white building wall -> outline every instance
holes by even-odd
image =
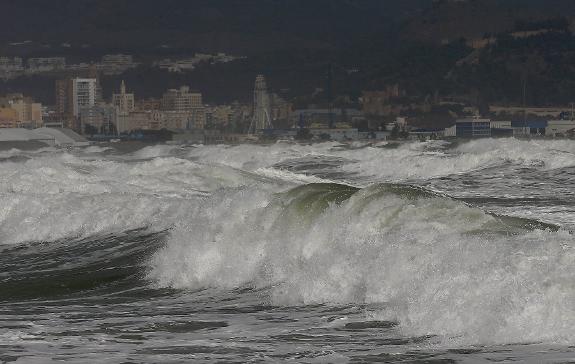
[[[564,134],[571,131],[575,130],[575,120],[552,120],[548,122],[545,132],[546,136],[556,136],[559,134]]]
[[[82,109],[92,107],[95,105],[97,96],[97,83],[96,79],[78,78],[72,80],[73,106],[73,116],[78,117]]]
[[[452,125],[454,126],[445,129],[444,133],[444,137],[456,137],[456,125]]]
[[[490,125],[491,127],[491,129],[510,129],[511,127],[511,121],[491,121]]]

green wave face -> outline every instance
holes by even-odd
[[[283,194],[279,194],[273,204],[281,206],[284,211],[283,218],[289,217],[301,220],[308,220],[321,214],[331,205],[339,205],[346,201],[352,196],[360,190],[350,186],[332,183],[327,184],[310,184],[297,187]]]
[[[540,230],[547,230],[556,231],[560,229],[555,225],[530,219],[498,215],[486,212],[461,202],[417,186],[394,184],[377,184],[361,189],[346,185],[332,183],[301,185],[284,193],[278,194],[270,205],[271,208],[277,208],[282,211],[276,223],[280,225],[291,224],[296,224],[303,228],[309,227],[312,223],[331,207],[346,209],[346,213],[350,215],[358,215],[378,202],[382,210],[387,210],[380,214],[374,213],[371,221],[366,221],[366,225],[390,227],[398,222],[393,220],[407,209],[415,208],[424,209],[420,212],[429,215],[424,219],[431,222],[434,218],[440,224],[451,216],[453,224],[463,224],[461,233],[476,234],[487,233],[510,234],[516,234],[527,231]],[[380,220],[375,219],[378,215]]]
[[[89,237],[84,239],[70,239],[53,242],[40,242],[21,245],[4,249],[0,255],[0,302],[27,299],[55,299],[64,297],[73,298],[84,297],[88,294],[94,296],[115,293],[140,287],[145,289],[145,282],[140,279],[145,273],[145,267],[141,264],[163,244],[167,232],[151,233],[141,230],[136,230],[123,233]]]

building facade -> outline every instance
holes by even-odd
[[[405,91],[401,89],[399,84],[386,86],[385,89],[376,91],[364,91],[361,98],[362,110],[364,114],[369,115],[381,116],[396,115],[401,112],[401,107],[391,101],[395,98],[402,97],[406,95]]]
[[[99,103],[99,104],[85,108],[80,115],[80,130],[87,134],[101,134],[112,135],[117,133],[117,128],[118,120],[120,117],[117,108],[109,104]]]
[[[0,105],[0,128],[14,128],[18,127],[17,118],[17,114],[16,110],[13,109],[8,107],[1,107]]]
[[[74,117],[72,111],[73,108],[72,103],[72,83],[71,79],[64,79],[62,80],[57,80],[55,87],[55,110],[53,120],[50,121],[56,123],[60,122],[62,126],[67,128],[74,129]]]
[[[97,95],[97,80],[94,78],[76,78],[72,80],[72,113],[75,117],[79,117],[81,112],[85,109],[89,108],[96,105]]]
[[[202,98],[202,94],[199,92],[190,92],[190,88],[186,86],[183,86],[179,89],[170,89],[163,95],[161,105],[161,110],[180,111],[188,111],[199,108],[203,108]]]
[[[142,99],[135,101],[135,109],[139,111],[156,110],[160,110],[161,108],[162,99],[153,98],[150,98],[146,99]]]
[[[13,110],[15,112],[13,113],[6,111],[4,115],[10,115],[14,122],[15,127],[26,127],[35,128],[42,127],[43,123],[42,107],[41,103],[37,103],[29,97],[25,97],[21,94],[10,94],[4,97],[0,97],[0,107]]]
[[[569,136],[573,136],[575,133],[575,120],[550,120],[545,127],[544,132],[545,135],[553,137],[562,136],[562,137]]]
[[[171,89],[164,93],[161,103],[161,109],[168,120],[173,120],[173,122],[166,122],[166,128],[173,129],[204,129],[206,122],[206,111],[203,102],[201,93],[196,91],[192,92],[188,86],[183,86],[179,89]]]
[[[137,110],[130,113],[126,116],[118,116],[118,133],[124,133],[136,130],[157,130],[166,129],[174,131],[180,131],[204,129],[205,123],[205,113],[199,114],[195,114],[194,112],[184,111],[148,110],[144,111]]]
[[[462,138],[467,138],[490,137],[491,135],[491,121],[488,119],[460,119],[456,121],[456,136]]]
[[[127,114],[130,112],[134,111],[135,107],[135,98],[133,93],[127,93],[125,83],[123,80],[120,87],[120,93],[114,93],[112,99],[112,104],[118,108],[119,113],[123,114]]]
[[[24,66],[22,58],[18,57],[11,58],[5,57],[0,57],[0,78],[6,79],[10,79],[15,77],[20,74],[24,72]]]
[[[63,126],[77,131],[81,131],[81,115],[84,110],[88,110],[96,105],[98,98],[98,83],[96,78],[76,78],[72,79],[56,80],[56,98],[55,102],[56,108],[56,118],[61,120]]]
[[[108,55],[104,55],[101,60],[99,67],[102,72],[107,75],[118,75],[136,66],[131,55],[121,54],[112,54]]]
[[[64,57],[54,57],[48,58],[42,57],[44,58],[32,58],[28,59],[28,71],[31,73],[49,72],[56,71],[60,71],[66,69],[66,61]]]

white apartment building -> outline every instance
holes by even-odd
[[[78,117],[84,108],[85,109],[92,107],[96,104],[97,96],[97,80],[90,78],[76,78],[72,80],[72,111],[74,116]]]

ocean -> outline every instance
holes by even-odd
[[[150,145],[126,150],[120,143],[79,148],[0,151],[0,363],[367,363],[466,363],[499,362],[574,363],[575,355],[575,142],[567,140],[486,139],[455,143],[440,141],[394,144],[345,143],[248,145]]]

